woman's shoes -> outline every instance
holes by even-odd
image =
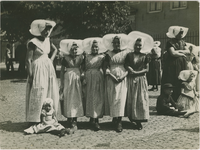
[[[116,131],[118,132],[122,132],[123,130],[122,124],[121,121],[117,123]]]
[[[96,122],[94,125],[94,131],[99,131],[101,129],[99,124]]]
[[[60,138],[64,136],[65,136],[66,130],[65,129],[61,129],[59,135]]]
[[[116,126],[116,132],[122,132],[123,130],[122,124],[121,121],[122,118],[120,117],[116,118],[113,118],[114,122],[114,123]]]
[[[138,122],[136,123],[136,127],[138,130],[142,130],[143,128],[142,124],[140,123],[142,122]]]
[[[94,131],[99,131],[101,128],[100,127],[98,118],[90,118],[90,123]]]

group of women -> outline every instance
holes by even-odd
[[[149,60],[146,54],[153,48],[154,42],[152,37],[142,32],[134,31],[128,34],[108,34],[100,38],[87,38],[83,40],[65,39],[60,41],[60,51],[63,57],[62,59],[60,92],[57,84],[55,71],[52,62],[57,52],[56,48],[49,40],[49,36],[56,22],[43,20],[36,20],[32,22],[30,32],[35,37],[28,42],[27,64],[28,76],[26,104],[26,118],[27,122],[40,122],[40,117],[43,101],[45,98],[49,98],[53,99],[53,106],[57,113],[58,112],[59,100],[59,92],[63,97],[63,113],[62,115],[66,117],[71,128],[77,128],[77,118],[84,116],[90,117],[90,122],[94,130],[100,130],[99,120],[97,120],[105,115],[113,116],[113,126],[117,132],[121,132],[123,129],[121,121],[123,116],[128,116],[131,122],[135,122],[137,129],[142,130],[142,122],[149,120],[149,102],[146,75],[148,71],[148,66]],[[49,60],[48,56],[51,46],[55,51]]]

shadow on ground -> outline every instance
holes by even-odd
[[[185,129],[173,129],[173,131],[181,131],[194,132],[199,132],[199,127],[195,127],[197,128]]]
[[[24,129],[28,128],[28,123],[24,122],[16,123],[12,123],[11,121],[7,121],[5,122],[1,122],[0,125],[0,130],[4,130],[10,132],[23,132]]]
[[[104,123],[99,123],[99,124],[101,128],[101,130],[108,131],[115,130],[115,125],[111,122],[102,122]],[[77,125],[79,130],[86,130],[90,129],[88,130],[93,130],[92,125],[88,122],[78,122]],[[123,130],[124,129],[132,129],[130,130],[136,129],[136,125],[137,124],[126,121],[122,121]],[[61,123],[64,127],[68,128],[69,126],[67,122],[65,121],[61,121],[58,123]]]
[[[0,80],[14,79],[18,79],[20,80],[15,80],[10,82],[26,82],[25,79],[27,79],[27,72],[10,71],[8,72],[4,69],[0,69]],[[60,78],[60,71],[56,71],[56,74],[57,78]]]

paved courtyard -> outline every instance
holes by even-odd
[[[0,148],[3,149],[199,149],[199,113],[194,114],[188,118],[182,118],[166,116],[157,116],[155,109],[156,99],[160,92],[149,92],[150,118],[148,122],[143,124],[143,130],[138,131],[133,128],[134,126],[129,122],[127,117],[123,117],[123,132],[117,133],[113,130],[111,122],[112,118],[108,116],[103,117],[100,121],[100,123],[102,130],[95,132],[90,129],[88,124],[89,118],[84,117],[78,118],[78,130],[74,134],[66,135],[62,138],[48,133],[40,134],[24,135],[23,130],[28,127],[25,121],[25,100],[26,80],[25,76],[18,75],[17,68],[13,74],[6,74],[4,64],[0,64],[1,69],[0,92]],[[58,118],[62,124],[66,119],[59,114]],[[15,64],[15,69],[17,65]]]

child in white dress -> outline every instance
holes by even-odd
[[[198,111],[199,109],[199,105],[198,98],[199,96],[197,91],[196,93],[196,82],[195,80],[197,75],[197,71],[193,70],[184,70],[180,72],[179,77],[183,82],[182,81],[183,88],[181,90],[181,94],[178,99],[177,101],[179,106],[182,106],[182,109],[179,111],[186,110],[187,112],[188,113],[184,115],[190,114]]]
[[[41,122],[38,124],[32,126],[25,130],[23,131],[28,134],[38,133],[42,133],[49,132],[59,135],[60,137],[65,135],[66,131],[64,127],[60,124],[59,124],[57,119],[55,115],[55,110],[53,108],[53,100],[50,98],[46,98],[43,104],[43,106],[41,112]]]

